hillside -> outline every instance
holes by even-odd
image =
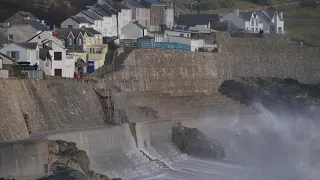
[[[89,5],[91,5],[97,1],[95,0],[1,0],[0,5],[0,22],[1,22],[13,14],[18,11],[28,11],[35,15],[38,18],[46,20],[47,24],[51,25],[58,24],[68,16],[72,15]]]

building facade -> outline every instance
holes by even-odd
[[[143,5],[141,3],[134,0],[127,0],[127,6],[131,8],[132,10],[132,20],[133,22],[137,21],[139,24],[143,25],[143,26],[148,28],[150,24],[150,9]]]

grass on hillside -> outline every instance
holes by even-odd
[[[222,13],[233,12],[235,8],[236,9],[249,9],[261,7],[261,5],[256,4],[246,0],[237,0],[236,2],[236,6],[233,8],[222,8],[214,10],[203,10],[200,12],[205,13],[211,14]]]
[[[284,9],[285,17],[294,18],[320,18],[320,6],[316,6],[318,7],[292,7]]]

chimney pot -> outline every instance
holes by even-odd
[[[234,11],[234,15],[235,13],[238,17],[239,15],[239,9],[235,9]]]

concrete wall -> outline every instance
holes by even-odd
[[[91,85],[79,82],[75,82],[66,80],[39,80],[39,81],[12,79],[2,79],[0,85],[0,104],[1,106],[0,111],[1,119],[0,140],[1,142],[6,141],[23,139],[29,137],[28,130],[32,134],[36,134],[48,131],[101,126],[105,125],[103,112],[100,101],[96,95]],[[24,114],[29,116],[25,121]]]
[[[55,134],[50,134],[46,137],[51,140],[63,140],[71,142],[76,142],[78,149],[85,150],[90,159],[90,169],[100,173],[104,173],[109,170],[106,167],[110,164],[115,166],[117,164],[121,164],[122,162],[113,161],[114,158],[107,159],[110,157],[117,157],[120,159],[124,154],[137,149],[134,138],[131,132],[128,124],[123,124],[118,126],[88,129],[64,132],[60,132]]]
[[[0,146],[0,178],[13,178],[21,180],[34,179],[40,178],[46,175],[47,171],[48,159],[48,145],[46,140],[26,140],[24,141],[2,143]]]
[[[9,74],[9,71],[7,70],[0,69],[0,78],[8,78]]]

